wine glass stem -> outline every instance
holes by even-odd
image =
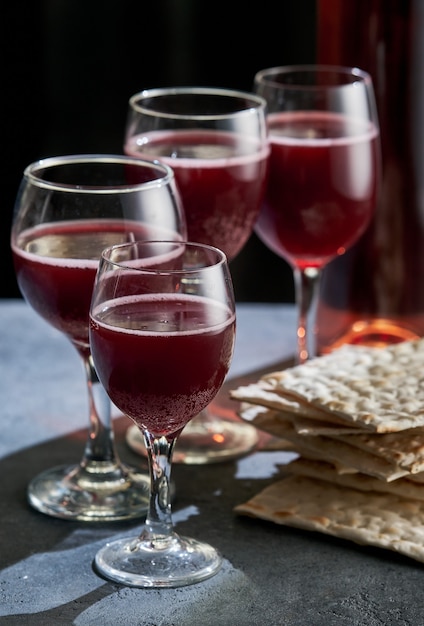
[[[149,507],[145,523],[144,529],[140,538],[142,540],[151,542],[153,547],[163,548],[174,538],[171,508],[170,481],[172,452],[175,444],[175,439],[169,440],[164,436],[156,438],[147,431],[144,431],[144,438],[148,455],[151,484],[150,499]]]
[[[319,294],[319,288],[321,272],[318,268],[307,268],[303,270],[295,267],[294,272],[295,295],[298,312],[297,337],[297,352],[296,359],[298,364],[302,364],[307,360],[316,356],[316,312]]]
[[[114,442],[114,435],[111,423],[111,404],[110,400],[98,378],[91,355],[83,356],[83,360],[86,376],[88,393],[89,409],[89,430],[82,465],[86,467],[91,464],[94,465],[101,463],[105,465],[115,466],[118,464],[117,455]]]

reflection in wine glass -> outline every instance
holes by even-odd
[[[213,399],[219,390],[229,369],[235,338],[235,305],[231,279],[225,255],[218,249],[199,244],[179,242],[137,242],[111,247],[103,252],[95,284],[90,319],[90,341],[96,370],[111,399],[121,411],[132,419],[143,434],[148,454],[151,479],[150,505],[143,530],[140,537],[113,541],[97,552],[95,563],[101,574],[117,582],[140,587],[176,587],[198,582],[215,574],[221,566],[221,556],[212,546],[177,534],[173,529],[169,491],[172,453],[179,434],[186,424]]]
[[[316,354],[315,327],[315,315],[322,268],[353,245],[365,230],[370,221],[376,206],[380,174],[380,151],[379,130],[372,81],[368,74],[358,69],[323,66],[293,66],[266,69],[257,73],[254,80],[255,91],[267,100],[268,108],[267,122],[271,148],[269,177],[265,199],[255,229],[261,240],[274,252],[288,261],[294,272],[296,300],[299,313],[297,333],[298,343],[297,361],[301,363]]]
[[[186,233],[184,217],[172,170],[162,164],[119,156],[93,155],[76,155],[41,160],[26,167],[17,197],[11,236],[11,242],[18,284],[27,302],[45,320],[68,337],[82,358],[86,375],[89,404],[89,431],[83,456],[79,464],[48,469],[33,479],[28,488],[28,497],[32,506],[42,512],[56,517],[89,521],[125,519],[140,516],[147,511],[149,477],[122,464],[116,453],[110,411],[110,401],[98,380],[93,364],[88,339],[89,311],[93,286],[101,252],[107,245],[139,239],[184,238]]]
[[[265,190],[269,151],[266,133],[265,101],[256,95],[227,89],[192,87],[145,90],[132,96],[129,103],[129,112],[124,144],[124,151],[131,156],[159,159],[172,167],[182,199],[187,221],[188,237],[191,241],[213,245],[224,251],[230,262],[239,253],[252,233]],[[191,422],[180,437],[173,461],[188,463],[209,463],[237,457],[251,450],[257,444],[257,432],[252,426],[239,420],[215,415],[210,406]],[[145,452],[143,443],[137,429],[131,427],[128,433],[128,443],[138,451]]]

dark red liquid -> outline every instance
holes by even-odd
[[[366,232],[346,255],[330,264],[324,271],[318,313],[318,342],[320,351],[327,351],[342,342],[368,343],[382,345],[424,334],[424,188],[423,166],[424,120],[423,89],[424,85],[423,24],[423,2],[414,0],[319,0],[317,4],[318,14],[318,37],[317,62],[357,66],[370,73],[373,79],[379,117],[382,151],[382,190],[376,212]]]
[[[52,325],[82,347],[88,346],[88,334],[89,312],[95,276],[100,256],[104,248],[111,245],[137,239],[156,238],[164,237],[164,233],[170,238],[169,231],[148,227],[140,223],[115,220],[105,220],[99,221],[81,220],[46,224],[21,233],[12,246],[17,280],[21,291],[26,300],[37,313]]]
[[[324,113],[281,113],[268,115],[271,149],[269,179],[265,198],[255,230],[269,248],[298,268],[320,267],[339,254],[343,254],[364,231],[375,208],[378,172],[376,130],[343,117]]]
[[[95,310],[90,326],[90,338],[94,360],[99,377],[110,397],[119,409],[129,416],[142,428],[157,436],[177,434],[187,422],[209,404],[219,390],[228,371],[233,351],[235,331],[235,317],[225,308],[209,300],[187,296],[170,296],[122,298],[108,303],[99,316]]]
[[[245,139],[241,144],[236,144],[233,135],[221,133],[179,132],[160,132],[138,137],[132,137],[125,147],[126,153],[133,156],[155,157],[165,162],[173,168],[182,199],[187,221],[188,237],[191,241],[213,245],[224,251],[230,260],[236,256],[251,235],[260,207],[265,189],[268,157],[268,149]]]

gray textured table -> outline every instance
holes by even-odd
[[[79,460],[85,440],[87,413],[82,367],[75,351],[62,336],[47,326],[22,301],[0,301],[0,425],[0,625],[153,626],[420,626],[424,625],[424,566],[397,554],[234,515],[232,507],[250,497],[271,481],[288,455],[280,452],[257,452],[237,461],[207,466],[174,466],[173,475],[177,490],[173,516],[178,531],[213,543],[224,555],[224,567],[216,576],[197,585],[173,590],[146,590],[129,588],[102,580],[92,569],[93,557],[100,546],[113,536],[135,534],[142,522],[92,525],[53,519],[33,511],[26,503],[26,486],[32,476],[48,466]],[[293,353],[295,314],[292,306],[242,304],[238,308],[238,332],[234,362],[225,388],[256,378],[257,369],[277,367]],[[130,421],[118,416],[115,421],[121,456],[129,462],[144,463],[125,446],[124,435]]]

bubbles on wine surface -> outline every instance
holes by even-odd
[[[111,327],[129,332],[156,334],[178,334],[208,332],[222,329],[223,325],[227,324],[231,314],[226,307],[206,298],[187,296],[171,295],[167,296],[138,296],[122,298],[102,305],[102,309],[94,312],[94,318],[95,322]]]
[[[103,249],[109,246],[119,243],[125,243],[128,239],[125,233],[120,234],[116,233],[100,232],[96,233],[90,232],[80,232],[78,233],[42,234],[38,237],[34,237],[19,246],[25,251],[31,254],[44,257],[76,259],[98,260]]]
[[[93,220],[81,220],[59,221],[39,225],[24,231],[19,234],[13,247],[26,254],[44,259],[46,263],[51,259],[77,262],[81,261],[98,262],[102,252],[106,248],[113,245],[132,242],[138,239],[157,239],[161,238],[170,239],[175,238],[175,233],[139,222],[135,222],[128,220],[117,220],[111,219]]]
[[[362,138],[376,132],[376,130],[369,122],[354,117],[350,117],[333,113],[307,112],[290,112],[288,113],[278,113],[270,114],[268,118],[268,124],[270,135],[275,138],[289,139],[314,142],[344,140],[348,138]]]
[[[197,131],[175,131],[171,132],[161,131],[132,137],[127,143],[126,152],[134,156],[147,156],[162,159],[183,159],[208,161],[233,159],[239,157],[253,155],[263,150],[262,144],[257,140],[233,133]]]
[[[155,144],[147,143],[142,145],[142,150],[144,154],[148,154],[155,157],[179,158],[198,159],[206,160],[217,159],[224,159],[234,156],[234,147],[230,146],[213,144],[206,144],[208,143],[193,145],[172,143],[166,144]]]

